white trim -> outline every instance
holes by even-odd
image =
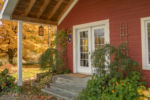
[[[3,14],[6,8],[9,0],[6,0],[4,1],[4,4],[3,6],[0,13],[0,19],[2,19],[4,17],[5,18],[5,17],[10,18],[9,17],[2,14]],[[5,17],[4,16],[5,16]]]
[[[148,52],[148,41],[147,34],[148,36],[147,27],[147,23],[150,23],[150,17],[144,17],[146,18],[141,18],[141,37],[142,51],[142,69],[146,70],[150,70],[150,64],[148,62],[149,59],[147,58],[149,58],[148,55],[149,57]]]
[[[60,19],[58,22],[58,25],[62,24],[61,23],[69,13],[79,0],[74,0],[74,1],[68,9]]]
[[[110,43],[110,38],[109,23],[109,19],[105,20],[104,20],[93,22],[88,23],[84,24],[77,25],[73,26],[73,72],[76,73],[77,73],[77,65],[78,67],[77,60],[78,60],[77,55],[77,50],[78,52],[77,47],[78,49],[77,44],[77,39],[76,41],[77,37],[76,39],[77,35],[77,30],[84,28],[93,27],[104,25],[105,25],[106,29],[106,35],[105,33],[106,40],[105,38],[105,43]]]
[[[22,25],[23,25],[22,21],[18,21],[18,29],[17,38],[18,36],[17,41],[17,84],[18,86],[22,86],[22,34],[23,36],[22,31]]]
[[[11,19],[11,16],[18,1],[19,0],[5,0],[4,3],[4,4],[0,13],[0,19],[4,19],[9,20]]]

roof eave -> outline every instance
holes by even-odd
[[[19,0],[5,0],[4,3],[4,4],[0,13],[0,19],[2,19],[11,20],[11,16],[18,1]]]

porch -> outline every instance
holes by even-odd
[[[50,94],[51,94],[56,97],[64,100],[76,100],[76,99],[79,94],[86,86],[89,79],[91,79],[91,76],[82,74],[67,74],[63,75],[57,75],[52,77],[52,79],[51,83],[47,85],[43,90],[42,88],[42,92],[44,92]]]
[[[0,16],[1,19],[8,20],[18,21],[18,31],[17,36],[18,34],[18,38],[17,45],[18,43],[17,52],[18,57],[17,60],[17,82],[18,86],[22,86],[22,49],[22,24],[25,20],[25,22],[34,23],[44,24],[51,25],[59,25],[75,5],[78,1],[79,0],[4,0],[4,4],[1,11]]]

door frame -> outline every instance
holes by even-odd
[[[79,29],[87,28],[90,27],[88,28],[99,26],[105,26],[106,30],[105,37],[105,43],[109,44],[110,42],[110,38],[109,23],[109,19],[105,19],[107,20],[104,20],[93,22],[82,24],[78,25],[74,25],[73,28],[73,73],[77,73],[78,59],[78,44],[77,40],[78,42],[77,35],[78,37],[77,32]],[[82,73],[85,74],[87,73]]]

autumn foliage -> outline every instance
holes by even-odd
[[[51,26],[49,31],[50,35],[50,39],[48,39],[48,26],[44,26],[44,36],[40,36],[38,35],[38,31],[39,25],[37,24],[32,24],[24,23],[23,26],[23,60],[28,61],[36,61],[41,54],[47,49],[49,45],[48,44],[48,40],[50,44],[52,40],[53,41],[55,29],[55,26]],[[17,22],[3,20],[2,22],[1,20],[0,31],[0,57],[8,57],[8,59],[9,63],[13,63],[13,58],[17,56]]]

